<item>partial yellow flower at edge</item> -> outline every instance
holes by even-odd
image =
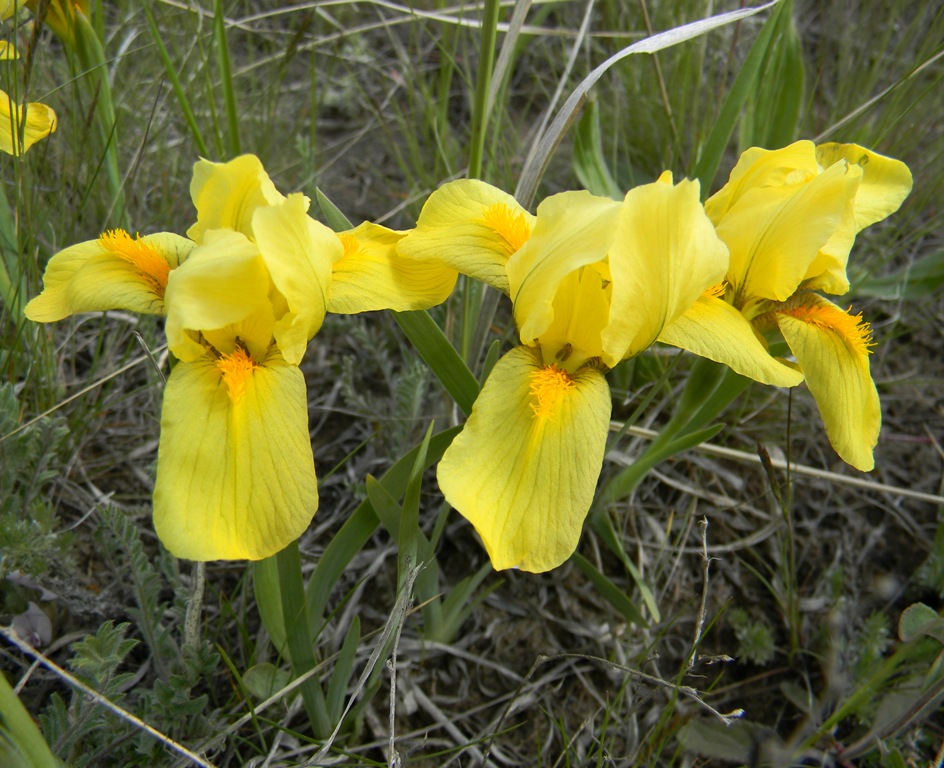
[[[396,247],[409,233],[389,229],[369,222],[365,222],[355,228],[336,235],[344,250],[343,258],[333,264],[328,311],[336,313],[349,314],[386,309],[400,312],[430,308],[446,300],[454,288],[458,274],[456,270],[436,262],[409,258],[399,255]]]
[[[471,522],[482,539],[495,569],[517,568],[531,572],[545,572],[562,564],[576,549],[585,517],[591,504],[603,459],[611,409],[609,386],[601,372],[588,366],[574,375],[544,365],[537,350],[525,346],[514,348],[498,361],[486,381],[463,431],[456,437],[438,465],[437,478],[446,500]]]
[[[164,393],[154,504],[154,522],[158,537],[175,557],[201,561],[221,559],[261,559],[275,554],[303,534],[318,507],[317,481],[308,428],[307,398],[304,377],[299,368],[284,362],[277,351],[258,363],[238,349],[233,354],[178,363],[172,371]]]
[[[14,45],[6,41],[0,41],[0,60],[13,60],[19,58],[19,55]]]
[[[89,15],[90,0],[51,0],[46,7],[45,23],[65,44],[75,46],[75,27],[77,14],[80,14],[87,19]],[[26,0],[25,4],[34,15],[38,12],[41,0]]]
[[[57,120],[55,112],[49,107],[40,103],[27,103],[24,108],[12,101],[7,93],[0,89],[0,150],[14,156],[20,156],[34,144],[56,130]],[[22,139],[18,133],[22,125]]]
[[[122,310],[151,314],[164,314],[164,297],[169,274],[185,261],[195,245],[192,241],[172,233],[160,233],[134,238],[121,229],[103,233],[98,239],[77,244],[55,254],[48,263],[43,277],[44,287],[42,293],[27,304],[25,312],[27,318],[37,322],[54,322],[77,313]]]
[[[424,205],[415,227],[397,246],[398,253],[407,258],[419,260],[435,260],[461,273],[482,281],[507,294],[509,289],[506,267],[509,258],[527,242],[535,223],[535,217],[527,211],[510,195],[484,182],[464,179],[447,183],[432,193]]]

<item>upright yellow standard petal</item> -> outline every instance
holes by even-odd
[[[620,202],[579,191],[560,193],[547,198],[539,205],[534,229],[527,243],[509,259],[507,266],[510,294],[513,302],[515,319],[522,343],[530,345],[544,335],[554,320],[554,301],[561,284],[567,276],[581,268],[604,260],[612,242],[621,207]]]
[[[718,225],[730,209],[738,204],[744,194],[754,189],[779,187],[804,183],[812,179],[821,172],[813,142],[802,140],[781,149],[771,150],[754,147],[743,152],[724,187],[706,201],[705,210],[714,224]]]
[[[635,188],[625,196],[609,254],[609,264],[613,282],[610,321],[603,333],[603,362],[612,368],[622,359],[636,355],[654,343],[665,326],[678,318],[711,286],[721,281],[728,267],[728,251],[717,235],[700,202],[698,181],[684,180],[673,187],[670,176],[665,176],[660,181]]]
[[[690,308],[673,322],[664,327],[658,341],[687,350],[695,354],[726,365],[739,374],[765,384],[782,387],[794,387],[803,381],[803,374],[787,363],[771,356],[745,317],[722,299],[706,293]]]
[[[823,420],[830,443],[844,461],[865,472],[874,468],[873,449],[877,442],[881,424],[881,412],[878,394],[870,373],[868,357],[871,344],[868,325],[858,316],[853,316],[819,296],[810,293],[799,295],[776,313],[776,319],[783,335],[800,365]]]
[[[898,160],[886,157],[855,144],[824,144],[816,147],[817,161],[826,169],[837,163],[847,163],[861,170],[861,180],[854,198],[852,209],[844,219],[841,226],[823,247],[805,277],[805,286],[837,295],[845,294],[850,289],[845,267],[857,234],[864,228],[882,220],[898,209],[912,188],[912,176],[906,165]]]
[[[157,535],[175,557],[201,561],[221,559],[261,559],[276,553],[303,534],[318,506],[317,484],[309,434],[306,390],[302,372],[275,356],[258,365],[243,353],[214,360],[209,357],[175,366],[165,388],[154,500],[154,521]]]
[[[170,273],[165,297],[167,313],[165,331],[171,351],[181,360],[192,361],[203,355],[203,347],[194,344],[186,331],[209,331],[221,329],[247,319],[269,305],[270,281],[268,271],[256,245],[237,232],[222,230],[213,230],[208,233],[203,245],[196,247],[184,265]],[[271,331],[266,338],[271,338]]]
[[[19,104],[14,104],[7,93],[0,89],[0,150],[14,156],[22,155],[34,144],[56,130],[57,120],[55,112],[49,107],[40,103],[29,103],[23,109]]]
[[[839,227],[852,206],[861,175],[857,167],[837,163],[810,181],[776,187],[757,187],[745,191],[717,226],[718,234],[731,251],[728,280],[734,292],[734,306],[749,312],[752,303],[761,300],[785,301],[796,291],[822,247]]]
[[[574,375],[544,365],[534,350],[519,346],[499,360],[483,387],[465,427],[445,453],[436,474],[446,499],[478,530],[495,569],[517,568],[532,572],[545,572],[563,563],[576,549],[583,522],[591,504],[602,463],[611,409],[609,388],[601,372],[588,367]]]
[[[45,270],[43,292],[26,305],[25,314],[29,319],[39,322],[55,322],[76,313],[112,310],[124,310],[150,314],[163,314],[165,291],[169,274],[184,261],[195,246],[192,241],[171,233],[161,233],[140,237],[132,237],[121,229],[105,233],[96,240],[83,242],[60,251],[51,258]]]
[[[273,283],[287,303],[288,311],[278,319],[275,330],[275,337],[287,362],[294,364],[300,362],[309,341],[321,327],[326,312],[332,267],[343,255],[343,247],[334,233],[324,225],[308,216],[309,199],[302,194],[296,193],[288,196],[284,201],[256,209],[252,219],[252,227],[256,241]]]
[[[200,244],[206,231],[214,229],[233,229],[252,239],[252,217],[257,208],[282,202],[284,198],[276,189],[258,157],[246,154],[225,163],[217,163],[202,159],[194,165],[190,196],[197,211],[197,221],[187,232],[188,236]]]
[[[437,261],[461,273],[483,281],[507,294],[509,290],[505,267],[509,257],[528,241],[535,219],[510,195],[484,182],[464,179],[447,183],[432,193],[424,205],[415,228],[397,246],[398,253],[406,258]]]
[[[906,164],[854,144],[829,143],[816,146],[817,160],[825,169],[843,160],[852,165],[857,165],[862,171],[862,179],[855,197],[854,213],[857,232],[883,219],[897,211],[912,189],[913,181],[911,173]]]
[[[385,309],[404,311],[424,309],[440,304],[451,294],[457,279],[458,271],[439,262],[408,258],[398,254],[397,245],[409,233],[396,231],[365,221],[356,228],[337,235],[344,249],[344,257],[334,264],[328,310],[335,313],[348,314]]]

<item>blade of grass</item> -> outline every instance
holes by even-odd
[[[241,146],[239,130],[239,118],[232,78],[230,54],[226,32],[226,22],[222,0],[214,0],[214,34],[218,64],[221,78],[227,122],[227,128],[228,150],[231,157],[237,157],[241,152]]]
[[[596,67],[578,86],[568,98],[549,127],[537,139],[521,173],[515,196],[524,205],[528,205],[534,198],[538,186],[554,153],[568,130],[576,119],[589,91],[612,66],[630,55],[641,53],[653,53],[692,39],[713,30],[756,14],[775,6],[780,0],[773,0],[760,6],[720,14],[659,33],[627,46]]]

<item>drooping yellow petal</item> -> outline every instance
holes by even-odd
[[[554,320],[554,300],[561,284],[568,275],[583,267],[604,260],[611,245],[622,203],[606,198],[594,196],[584,191],[560,193],[547,198],[538,207],[535,226],[527,243],[509,259],[507,266],[510,294],[521,341],[530,345],[545,334]]]
[[[154,526],[162,542],[177,557],[201,561],[221,559],[261,559],[276,553],[303,534],[318,506],[317,484],[309,435],[306,389],[302,372],[275,356],[258,365],[242,353],[216,360],[209,357],[175,366],[165,388],[161,420],[161,433],[154,498]]]
[[[610,321],[603,333],[603,361],[612,368],[622,359],[636,355],[656,341],[664,326],[674,321],[692,305],[706,289],[722,280],[728,267],[728,250],[719,239],[699,200],[699,185],[697,181],[684,180],[673,186],[670,175],[665,175],[659,181],[634,188],[625,196],[609,255],[609,264],[613,282]]]
[[[0,60],[11,60],[19,58],[19,55],[14,45],[6,41],[0,41]],[[0,20],[2,20],[2,15],[0,15]]]
[[[49,107],[40,103],[29,103],[23,109],[19,104],[14,104],[6,92],[0,90],[0,151],[16,156],[23,154],[34,144],[56,130],[57,120],[55,112]]]
[[[719,224],[730,209],[736,205],[744,194],[754,189],[773,188],[806,183],[820,173],[821,169],[817,162],[815,147],[811,141],[801,140],[781,149],[771,150],[754,147],[743,152],[723,188],[708,199],[705,204],[706,213],[715,225]]]
[[[534,225],[534,218],[512,196],[493,186],[477,180],[465,179],[447,183],[432,193],[424,205],[415,228],[397,246],[398,253],[405,258],[437,261],[459,272],[483,281],[507,294],[509,290],[505,268],[509,257],[527,241]]]
[[[873,449],[877,442],[881,424],[881,412],[878,394],[870,373],[868,356],[871,343],[868,325],[862,322],[861,316],[853,316],[819,296],[810,293],[799,295],[776,314],[777,322],[784,337],[798,361],[823,420],[830,443],[844,461],[865,472],[874,468]]]
[[[122,229],[104,233],[98,240],[83,242],[60,251],[51,258],[45,270],[43,292],[26,305],[25,314],[29,319],[39,322],[55,322],[76,313],[112,310],[124,310],[150,314],[163,314],[165,291],[169,273],[180,265],[194,248],[192,241],[171,233],[160,233],[134,238]]]
[[[726,365],[739,374],[765,384],[782,387],[794,387],[803,381],[803,374],[783,361],[773,357],[756,335],[751,325],[743,315],[722,299],[706,293],[678,318],[663,328],[659,341],[687,350],[695,354]]]
[[[573,375],[543,365],[534,349],[519,346],[499,360],[483,387],[465,427],[446,452],[438,467],[437,476],[446,500],[477,528],[495,569],[519,568],[531,572],[545,572],[563,563],[576,549],[583,521],[591,504],[602,463],[611,410],[609,389],[601,372],[588,367]]]
[[[296,193],[275,204],[257,208],[253,216],[252,225],[258,247],[274,284],[286,302],[288,309],[276,322],[275,337],[287,362],[295,364],[300,362],[309,341],[321,327],[326,311],[332,265],[342,257],[343,249],[336,235],[324,225],[308,216],[309,199],[302,194]]]
[[[214,229],[233,229],[252,239],[252,217],[257,208],[282,202],[284,198],[276,189],[257,156],[246,154],[225,163],[217,163],[202,159],[194,165],[192,181],[190,189],[193,203],[197,211],[197,222],[187,231],[188,237],[200,244],[206,231]]]
[[[718,234],[731,251],[728,280],[734,292],[734,306],[749,312],[753,304],[762,300],[785,301],[796,291],[822,247],[837,230],[851,209],[861,173],[856,166],[838,163],[807,182],[773,187],[757,187],[745,191],[717,226]]]
[[[207,233],[203,245],[195,248],[186,262],[170,274],[165,295],[167,318],[165,329],[170,350],[181,360],[192,361],[202,356],[205,350],[199,345],[195,345],[186,331],[213,331],[238,323],[261,311],[269,302],[268,296],[270,285],[268,271],[256,245],[237,232],[225,230],[212,230]]]
[[[850,289],[845,267],[857,234],[864,228],[882,220],[898,209],[912,188],[912,175],[905,164],[854,144],[824,144],[816,148],[817,159],[824,169],[842,161],[860,169],[862,177],[854,198],[852,209],[844,218],[842,224],[820,251],[816,259],[810,266],[805,277],[805,286],[837,295],[845,294]]]
[[[458,271],[439,262],[408,258],[397,253],[397,245],[409,233],[396,231],[365,221],[356,228],[338,235],[344,249],[344,257],[334,264],[328,310],[335,313],[348,314],[385,309],[400,311],[426,309],[441,303],[451,294],[457,279]]]

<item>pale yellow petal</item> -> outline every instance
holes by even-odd
[[[817,146],[816,151],[818,162],[825,168],[843,160],[862,169],[862,180],[855,195],[855,223],[857,232],[883,219],[898,210],[912,189],[913,181],[911,173],[907,166],[900,161],[882,155],[855,144],[828,143]]]
[[[741,197],[751,190],[761,188],[772,188],[801,183],[810,180],[821,172],[816,157],[815,146],[811,141],[803,140],[777,150],[770,150],[754,147],[743,152],[724,187],[706,201],[705,210],[714,224],[719,224],[729,210],[738,203]]]
[[[857,235],[864,228],[884,219],[898,209],[912,189],[912,176],[906,165],[898,160],[886,157],[855,144],[831,144],[818,145],[816,149],[818,162],[825,168],[843,162],[858,168],[862,175],[852,207],[839,229],[824,246],[807,272],[804,283],[807,287],[838,295],[846,294],[850,288],[846,270],[848,256]]]
[[[695,304],[673,322],[666,326],[659,337],[659,341],[687,350],[695,354],[726,365],[739,374],[765,384],[781,387],[794,387],[803,381],[803,374],[783,361],[773,357],[755,333],[750,323],[738,311],[721,299],[704,294]]]
[[[396,247],[408,233],[396,231],[368,222],[364,223],[338,236],[344,248],[344,257],[334,265],[328,309],[332,312],[346,314],[385,309],[400,311],[426,309],[441,303],[451,294],[457,279],[457,271],[436,260],[423,260],[401,256]]]
[[[51,258],[45,270],[43,292],[26,306],[25,313],[29,319],[39,322],[54,322],[76,313],[121,310],[152,314],[163,314],[165,289],[169,273],[185,260],[194,247],[193,241],[171,233],[160,233],[134,238],[120,230],[106,233],[96,240],[83,242],[60,251]]]
[[[30,103],[25,105],[25,109],[18,104],[14,104],[6,92],[0,90],[0,151],[16,156],[23,154],[35,143],[56,130],[57,120],[55,112],[49,107],[40,103]]]
[[[512,196],[493,186],[477,180],[465,179],[447,183],[432,193],[424,205],[415,228],[397,246],[398,253],[405,258],[436,261],[462,273],[483,281],[507,294],[509,289],[505,268],[508,258],[526,242],[534,225],[534,218]]]
[[[563,563],[576,548],[602,466],[611,409],[608,385],[599,370],[587,368],[563,380],[541,364],[534,350],[519,346],[500,359],[486,381],[466,425],[440,461],[437,476],[446,500],[475,526],[496,569],[518,568],[530,572],[545,572]]]
[[[0,60],[11,60],[19,58],[18,52],[13,44],[6,41],[0,41]],[[0,10],[0,19],[3,19],[2,10]]]
[[[154,525],[161,542],[177,557],[201,561],[223,559],[261,559],[276,553],[303,534],[318,506],[317,484],[309,435],[306,389],[301,371],[275,357],[245,373],[238,386],[228,385],[218,364],[209,358],[175,365],[164,392],[154,505]]]
[[[307,216],[309,201],[303,194],[296,193],[290,195],[282,202],[257,209],[251,221],[256,241],[273,283],[285,300],[288,310],[276,323],[275,337],[286,360],[294,365],[300,362],[309,341],[321,327],[326,312],[332,265],[343,257],[343,247],[334,233],[324,225]]]
[[[190,238],[201,244],[206,231],[214,229],[233,229],[252,239],[252,217],[257,208],[282,202],[284,198],[276,189],[257,156],[246,154],[225,163],[217,163],[202,159],[195,164],[190,190],[193,203],[197,211],[197,222],[186,232]]]
[[[869,360],[869,329],[859,316],[853,316],[815,294],[803,294],[776,315],[780,330],[798,361],[823,420],[830,443],[844,461],[865,472],[874,468],[873,449],[877,442],[881,424],[881,412],[878,394],[870,373]]]
[[[546,333],[554,320],[554,301],[560,286],[566,277],[580,268],[604,260],[613,241],[622,203],[581,191],[560,193],[547,198],[539,205],[535,225],[530,238],[509,260],[507,266],[510,294],[521,341],[526,344],[532,344]]]
[[[636,355],[655,342],[664,327],[680,316],[711,286],[722,280],[728,267],[728,251],[718,237],[700,202],[698,181],[684,180],[673,186],[670,175],[657,182],[637,187],[628,193],[621,208],[609,261],[613,284],[609,323],[603,333],[603,361],[612,368],[622,359]]]
[[[181,360],[194,360],[202,351],[191,343],[185,331],[213,331],[240,322],[260,311],[267,304],[270,284],[268,272],[257,246],[238,233],[225,230],[213,230],[208,232],[203,245],[195,248],[186,262],[170,274],[165,297],[167,320],[165,328],[169,347]]]
[[[861,175],[857,168],[837,163],[810,181],[774,187],[758,187],[745,191],[717,226],[718,234],[730,249],[730,266],[728,280],[734,292],[734,305],[746,311],[759,300],[785,301],[796,291],[822,247],[840,227],[852,204]]]

